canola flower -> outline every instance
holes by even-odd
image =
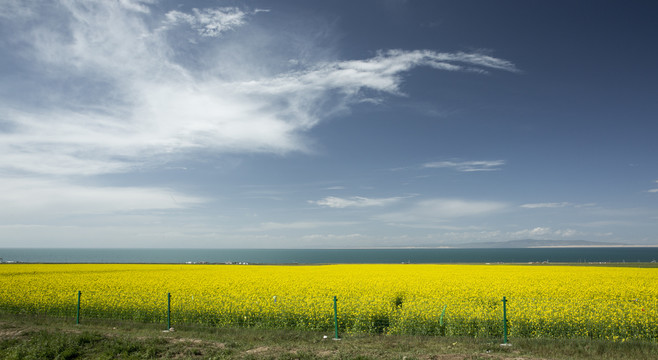
[[[286,327],[314,330],[327,330],[333,327],[333,295],[338,297],[340,331],[403,334],[500,336],[502,332],[502,296],[507,297],[508,329],[510,337],[583,337],[621,341],[629,339],[658,340],[658,269],[646,268],[496,265],[370,265],[278,266],[79,264],[14,264],[0,266],[0,312],[39,314],[68,317],[76,316],[77,292],[81,292],[82,316],[156,322],[166,322],[167,293],[171,293],[171,314],[173,323],[223,326]]]

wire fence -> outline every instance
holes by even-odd
[[[444,336],[505,337],[589,338],[622,341],[633,339],[658,341],[658,301],[654,299],[592,299],[504,297],[474,298],[430,298],[400,294],[392,298],[379,298],[375,295],[337,294],[335,303],[332,296],[310,296],[306,298],[293,297],[279,294],[236,298],[224,294],[206,293],[193,294],[138,292],[126,293],[88,290],[63,294],[46,291],[26,293],[23,299],[2,297],[0,289],[0,312],[8,314],[26,314],[73,319],[80,324],[95,319],[106,319],[163,324],[164,329],[172,326],[195,325],[229,327],[291,328],[321,331],[336,330],[336,337],[338,332],[357,333],[415,334]]]

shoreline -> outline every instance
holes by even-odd
[[[613,263],[640,262],[649,263],[658,260],[658,246],[618,246],[614,247],[593,245],[586,246],[546,245],[538,245],[533,247],[517,248],[419,248],[337,249],[150,249],[0,249],[0,263],[32,263],[129,264],[218,264],[233,265],[278,264],[302,265],[309,264],[495,264],[522,264],[548,262],[553,263]]]
[[[129,247],[29,247],[0,247],[0,251],[5,250],[157,250],[220,250],[233,251],[237,250],[276,251],[304,251],[309,250],[313,251],[322,250],[403,250],[442,249],[479,250],[502,249],[523,249],[546,248],[658,248],[658,244],[640,245],[613,244],[609,245],[596,245],[545,245],[513,246],[488,246],[484,247],[468,246],[464,247],[460,246],[408,246],[354,247],[329,247],[307,248],[221,248],[171,247],[151,248],[137,247],[133,248]]]

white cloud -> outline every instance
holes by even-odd
[[[491,230],[469,231],[461,231],[449,232],[437,235],[437,237],[444,240],[448,243],[452,244],[468,242],[491,242],[528,239],[545,240],[574,239],[593,238],[603,240],[611,234],[590,233],[586,233],[571,229],[553,229],[549,227],[541,227],[522,229],[514,231]]]
[[[596,207],[598,205],[595,203],[587,203],[581,204],[566,202],[549,202],[545,203],[533,203],[523,204],[518,207],[527,209],[531,209],[554,208],[575,208],[580,209],[585,208],[589,208],[591,209]]]
[[[119,4],[125,8],[130,10],[139,12],[144,13],[149,13],[150,11],[149,7],[147,6],[156,2],[156,0],[119,0]]]
[[[506,207],[504,203],[489,201],[477,201],[454,199],[433,199],[421,201],[416,205],[415,211],[421,214],[443,218],[452,218],[481,215],[499,211]]]
[[[166,28],[177,25],[181,23],[185,23],[191,26],[200,36],[209,37],[216,37],[221,35],[221,33],[228,31],[245,24],[246,13],[239,9],[234,7],[224,7],[226,8],[206,9],[201,10],[194,8],[192,14],[181,12],[176,10],[168,12],[166,15],[167,20],[165,24]]]
[[[566,238],[573,238],[579,236],[586,235],[574,229],[560,229],[554,230],[549,227],[534,227],[536,228],[519,230],[517,231],[508,233],[507,236],[512,239],[525,239],[529,238],[536,239],[543,239]]]
[[[558,236],[565,238],[572,238],[581,234],[579,231],[572,229],[565,229],[563,230],[556,230],[555,233]]]
[[[5,219],[20,215],[30,214],[34,220],[45,217],[64,216],[79,214],[107,214],[128,211],[168,210],[188,208],[203,203],[203,199],[179,193],[170,189],[151,187],[104,187],[77,185],[59,181],[34,178],[0,178],[0,186],[3,190],[0,194],[0,202],[4,204],[0,213]]]
[[[520,207],[525,208],[531,209],[542,208],[560,208],[570,206],[573,204],[566,202],[561,202],[559,203],[532,203],[520,205]]]
[[[308,240],[318,240],[318,239],[326,241],[327,240],[346,240],[362,239],[366,237],[362,234],[356,233],[352,233],[350,234],[316,234],[304,235],[301,239]]]
[[[322,63],[303,71],[285,74],[269,80],[244,83],[245,88],[251,84],[254,91],[262,91],[266,93],[297,93],[301,91],[325,91],[331,89],[339,89],[343,94],[356,95],[360,89],[367,88],[390,93],[400,94],[401,74],[419,66],[428,66],[443,70],[455,71],[466,70],[476,67],[482,67],[483,72],[487,69],[496,69],[510,71],[516,71],[514,65],[507,61],[478,54],[454,53],[443,53],[426,50],[407,51],[401,50],[391,50],[378,53],[375,57],[364,60],[353,60]]]
[[[194,27],[199,37],[211,37],[220,43],[224,32],[246,26],[247,14],[238,8],[195,9],[190,13],[174,10],[164,15],[164,23],[154,25],[155,13],[148,22],[144,14],[155,10],[144,0],[119,2],[64,1],[54,15],[37,7],[22,7],[50,21],[31,21],[16,26],[19,39],[23,40],[24,55],[30,59],[34,75],[44,76],[43,89],[34,84],[36,93],[44,94],[41,106],[15,101],[11,103],[0,100],[0,111],[5,114],[6,131],[0,132],[0,168],[43,174],[89,175],[122,172],[172,154],[184,154],[199,150],[210,150],[216,153],[284,153],[310,150],[303,134],[324,118],[364,99],[361,89],[400,95],[403,73],[421,65],[449,71],[492,70],[516,71],[514,65],[507,61],[476,53],[443,53],[425,50],[411,51],[396,50],[384,51],[369,59],[316,63],[294,72],[255,73],[248,78],[252,68],[267,68],[267,59],[245,57],[226,68],[216,67],[182,58],[181,52],[189,50],[201,56],[212,53],[214,46],[198,46],[187,49],[169,37],[182,23]],[[497,165],[473,162],[471,171],[490,168]],[[229,48],[253,46],[236,40]],[[213,58],[216,63],[224,63],[222,58]],[[53,85],[62,91],[51,92]]]
[[[275,222],[268,222],[260,224],[260,226],[256,228],[250,229],[247,231],[259,231],[282,230],[303,230],[327,227],[337,227],[353,225],[356,223],[352,222],[328,221],[301,221],[299,222],[291,222],[287,223]]]
[[[162,188],[112,187],[94,186],[90,176],[131,172],[139,168],[160,165],[172,157],[179,159],[193,158],[201,151],[216,154],[249,153],[285,153],[310,151],[305,133],[328,116],[370,97],[362,94],[365,89],[384,94],[401,95],[402,75],[416,67],[426,66],[449,71],[517,71],[511,62],[479,54],[392,50],[380,52],[370,59],[314,62],[306,58],[290,71],[290,66],[272,65],[269,58],[244,55],[260,53],[262,43],[251,43],[238,36],[253,15],[238,8],[217,8],[164,11],[152,1],[127,0],[115,1],[85,1],[70,0],[51,5],[28,1],[9,1],[8,10],[0,8],[2,30],[12,34],[11,41],[0,43],[3,49],[21,49],[7,52],[26,78],[39,80],[20,82],[21,93],[15,93],[12,82],[0,82],[0,172],[4,174],[2,199],[5,207],[45,213],[59,209],[77,213],[110,213],[119,211],[187,208],[204,200]],[[356,198],[326,198],[315,203],[322,206],[345,207],[382,206],[396,202],[398,198],[374,199]],[[261,39],[281,41],[275,35]]]
[[[479,201],[456,199],[431,199],[418,202],[411,207],[402,211],[380,215],[375,218],[393,225],[398,225],[420,227],[436,228],[437,224],[462,218],[488,215],[500,212],[507,208],[507,204],[501,202],[487,201]]]
[[[497,171],[505,164],[505,160],[493,160],[491,161],[464,161],[460,162],[448,161],[432,162],[423,164],[423,167],[428,168],[451,168],[463,172]]]
[[[390,205],[400,201],[404,197],[378,198],[369,198],[356,196],[348,198],[342,198],[330,196],[323,199],[315,201],[309,201],[309,203],[315,204],[321,206],[333,208],[363,207],[377,207]]]
[[[37,10],[41,7],[50,5],[38,0],[3,0],[0,7],[0,17],[4,17],[8,20],[18,19],[16,18],[23,19],[30,18],[39,14]]]
[[[513,236],[512,237],[516,238],[544,236],[552,233],[551,229],[547,227],[536,227],[532,229],[526,229],[517,231],[511,234]]]

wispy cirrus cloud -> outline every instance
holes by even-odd
[[[0,178],[0,186],[3,190],[0,194],[0,202],[12,205],[3,207],[0,213],[5,220],[13,217],[29,214],[38,219],[84,214],[99,215],[130,211],[174,210],[186,208],[204,203],[204,199],[187,195],[171,189],[152,187],[107,187],[90,186],[49,179],[21,177],[23,178]]]
[[[529,203],[520,205],[521,208],[530,209],[558,208],[568,208],[566,207],[575,208],[591,208],[597,205],[593,203],[578,204],[569,202],[546,202],[544,203]]]
[[[418,66],[447,71],[483,72],[494,71],[518,71],[511,62],[479,53],[452,53],[427,50],[385,50],[367,59],[339,60],[332,58],[307,60],[290,67],[288,60],[295,57],[294,49],[275,34],[277,30],[254,26],[247,32],[240,31],[269,13],[232,7],[218,7],[187,10],[166,8],[151,1],[69,1],[45,4],[37,1],[7,1],[7,11],[0,10],[2,33],[13,34],[11,39],[0,43],[0,50],[10,58],[11,67],[1,69],[7,80],[0,83],[0,171],[13,176],[47,181],[57,178],[49,186],[60,185],[65,193],[71,193],[81,177],[132,172],[145,167],[157,167],[171,159],[195,159],[199,151],[218,154],[270,153],[281,154],[311,151],[306,133],[326,118],[365,99],[364,91],[397,96],[402,94],[401,85],[405,74]],[[397,199],[327,198],[315,203],[321,206],[334,207],[383,206]],[[275,58],[286,59],[281,64],[260,56],[263,46],[268,46]],[[110,190],[99,187],[98,194],[115,194],[118,199],[120,188]],[[154,198],[167,199],[158,189],[158,195],[147,202],[155,205]],[[134,189],[125,187],[125,197],[134,194]],[[109,200],[108,209],[117,204],[108,197],[98,196]],[[10,75],[20,71],[21,77]]]
[[[259,91],[274,93],[294,93],[300,91],[337,89],[347,95],[356,95],[360,89],[366,88],[391,93],[399,93],[402,80],[399,76],[415,67],[426,66],[441,70],[454,71],[466,71],[478,69],[483,73],[493,69],[515,72],[515,66],[508,61],[480,54],[458,53],[444,53],[427,50],[406,51],[402,50],[380,51],[374,58],[359,60],[352,60],[329,62],[317,64],[306,70],[284,74],[265,81],[255,81],[244,85],[254,85]]]
[[[562,236],[563,233],[570,237],[572,235],[576,232],[572,230],[560,231],[555,231],[548,227],[534,227],[536,228],[519,230],[509,234],[511,237],[516,239],[521,238],[543,238],[547,236]]]
[[[554,202],[552,203],[531,203],[520,205],[520,207],[529,209],[548,208],[561,208],[569,206],[573,205],[572,204],[568,202]]]
[[[201,58],[213,53],[227,31],[247,26],[252,17],[268,15],[245,12],[238,8],[193,9],[189,12],[174,10],[163,13],[161,23],[149,2],[65,1],[52,13],[28,2],[23,8],[30,13],[29,20],[18,18],[11,21],[14,30],[27,30],[19,38],[35,76],[43,76],[47,87],[57,86],[61,91],[44,97],[42,105],[35,107],[16,99],[10,103],[0,100],[0,108],[6,115],[7,131],[0,132],[0,148],[6,156],[0,159],[0,168],[15,168],[19,157],[21,171],[48,174],[55,170],[43,166],[43,156],[64,159],[56,173],[81,174],[110,173],[130,170],[136,164],[150,161],[155,157],[207,149],[222,153],[307,151],[308,146],[303,134],[329,114],[361,100],[361,90],[367,89],[390,94],[401,94],[402,74],[416,67],[425,66],[448,71],[516,71],[514,65],[508,61],[477,53],[444,53],[426,50],[407,51],[397,50],[382,51],[371,59],[319,62],[291,72],[268,71],[248,78],[249,68],[267,68],[262,59],[245,58],[228,68],[181,60],[179,44],[168,35],[188,25],[199,38],[215,39],[193,49]],[[242,39],[227,40],[227,48],[245,48],[252,45]],[[35,84],[35,93],[46,93],[47,89]],[[216,58],[213,63],[222,63],[223,58]],[[243,74],[239,80],[234,79],[237,73]]]
[[[483,216],[494,214],[505,210],[508,206],[506,203],[494,201],[483,201],[445,198],[437,198],[419,201],[407,208],[400,211],[378,215],[377,219],[394,225],[398,225],[430,228],[456,219]]]
[[[356,222],[342,221],[300,221],[296,222],[271,222],[261,223],[259,226],[252,228],[247,229],[243,231],[265,231],[288,230],[306,230],[320,228],[331,228],[347,226],[354,225]]]
[[[405,197],[376,198],[369,198],[357,196],[348,198],[343,198],[330,196],[316,201],[309,201],[309,203],[325,207],[335,208],[364,207],[378,207],[390,205],[398,202]]]
[[[416,213],[433,217],[452,218],[481,215],[501,210],[507,207],[504,203],[492,201],[480,201],[456,199],[431,199],[418,202],[414,210]]]
[[[554,229],[550,227],[542,226],[535,226],[537,227],[525,228],[512,231],[491,230],[469,231],[449,232],[441,235],[441,237],[453,243],[472,242],[493,242],[498,241],[521,240],[527,239],[544,240],[569,239],[578,239],[584,237],[596,236],[598,238],[604,238],[610,236],[610,234],[601,234],[584,232],[568,228],[562,229]]]
[[[431,162],[423,164],[422,167],[427,168],[444,168],[453,169],[462,172],[470,172],[493,171],[500,171],[501,166],[505,165],[506,161],[502,160],[489,160],[485,161],[447,161]]]
[[[245,18],[247,14],[239,8],[231,7],[226,7],[222,8],[209,8],[200,10],[196,8],[192,9],[192,13],[187,13],[175,10],[166,13],[166,20],[163,29],[167,29],[177,25],[186,24],[196,31],[200,36],[207,37],[215,37],[219,36],[224,32],[228,31],[245,24]]]

